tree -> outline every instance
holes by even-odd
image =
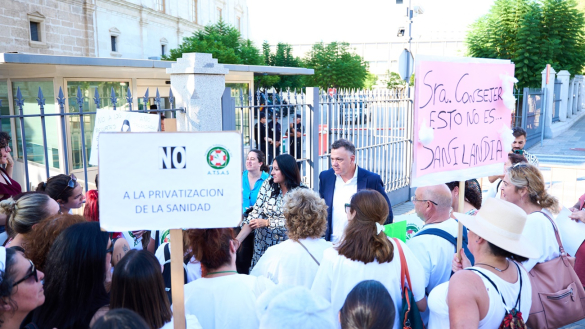
[[[585,60],[585,20],[575,0],[496,0],[489,13],[476,21],[472,26],[466,37],[469,55],[473,57],[511,59],[516,65],[516,77],[519,81],[518,87],[540,87],[541,71],[548,62],[557,70],[567,70],[573,74],[578,74],[582,71]]]
[[[332,88],[351,88],[360,89],[364,87],[364,83],[368,72],[368,64],[358,55],[351,52],[348,43],[342,42],[333,42],[327,45],[322,42],[313,45],[312,50],[305,56],[304,65],[315,70],[315,74],[311,76],[305,76],[304,81],[306,86],[317,86],[323,89]]]
[[[376,84],[378,80],[378,76],[377,75],[370,72],[367,72],[367,74],[364,83],[364,88],[368,90],[372,90],[374,85]]]
[[[259,49],[255,47],[251,41],[242,39],[239,31],[235,28],[227,24],[220,20],[219,22],[205,26],[204,29],[196,32],[190,37],[184,38],[178,49],[172,49],[169,56],[164,56],[163,60],[175,60],[181,57],[183,53],[199,52],[200,53],[211,53],[213,57],[217,59],[219,63],[228,64],[237,64],[262,65],[262,59]]]
[[[263,64],[270,66],[295,67],[302,67],[302,60],[292,54],[292,46],[285,43],[278,43],[275,52],[271,52],[269,44],[265,41],[262,46],[262,50]],[[270,88],[274,87],[278,92],[289,89],[294,90],[298,88],[302,88],[301,76],[292,75],[288,76],[278,76],[273,75],[269,76],[261,76],[255,78],[255,84],[261,88]]]
[[[406,82],[401,78],[399,74],[395,72],[390,72],[388,69],[387,73],[388,77],[386,81],[386,85],[388,89],[404,88],[406,86]]]

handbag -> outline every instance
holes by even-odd
[[[542,212],[549,220],[552,224],[554,229],[560,252],[560,256],[554,259],[538,264],[529,272],[532,289],[532,304],[527,324],[531,329],[549,329],[558,328],[575,322],[585,318],[585,291],[579,278],[574,269],[575,258],[568,255],[564,249],[556,226],[554,222],[546,213]]]
[[[424,329],[425,327],[419,310],[410,287],[412,287],[407,263],[399,240],[395,238],[393,238],[397,246],[400,258],[401,274],[402,307],[400,311],[400,321],[399,325],[404,329]],[[405,277],[408,284],[408,286],[405,285]]]

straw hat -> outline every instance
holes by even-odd
[[[481,208],[475,216],[468,215],[460,213],[454,213],[454,216],[468,229],[477,235],[497,246],[507,251],[517,255],[529,258],[536,258],[540,257],[539,252],[534,248],[533,243],[528,237],[522,234],[527,220],[527,214],[519,207],[509,202],[495,198],[489,198],[484,200]]]

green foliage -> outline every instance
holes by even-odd
[[[394,72],[392,72],[388,70],[387,73],[388,77],[386,81],[386,85],[388,89],[403,88],[406,86],[406,82],[402,79],[398,73]]]
[[[518,87],[540,87],[541,73],[547,63],[551,64],[556,71],[567,70],[573,74],[578,74],[582,71],[585,60],[585,36],[583,32],[585,27],[585,20],[575,0],[496,0],[489,13],[472,24],[466,38],[468,53],[471,57],[511,59],[516,65],[515,77],[519,80]]]
[[[349,89],[353,88],[358,89],[364,88],[365,81],[368,71],[368,64],[358,55],[350,51],[349,44],[344,42],[333,42],[327,45],[322,42],[313,45],[312,50],[305,56],[304,65],[315,70],[315,74],[311,76],[305,76],[304,81],[306,86],[317,86],[323,89],[332,88]]]
[[[367,73],[364,83],[364,88],[368,90],[372,90],[374,85],[376,84],[378,80],[378,76],[375,74],[368,72]]]
[[[169,56],[164,56],[163,60],[175,60],[181,57],[183,53],[190,53],[194,52],[205,53],[211,53],[213,57],[217,59],[219,63],[228,64],[237,64],[262,65],[262,58],[259,51],[250,40],[243,40],[239,31],[235,28],[227,24],[220,20],[219,22],[205,26],[204,29],[196,32],[190,37],[184,38],[178,49],[171,49]]]
[[[269,44],[265,41],[262,46],[262,55],[263,65],[287,67],[302,67],[302,61],[298,57],[294,57],[292,53],[292,46],[288,44],[282,43],[277,44],[275,52],[271,52]],[[278,91],[291,89],[292,90],[303,87],[302,86],[301,76],[285,76],[268,75],[264,76],[255,77],[255,85],[261,88],[269,88],[273,87]]]

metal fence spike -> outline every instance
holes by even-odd
[[[77,91],[77,93],[76,98],[78,107],[81,108],[83,103],[83,96],[81,91],[80,86],[78,86]]]
[[[100,109],[101,107],[101,101],[100,97],[97,86],[95,89],[94,97],[93,99],[97,109]]]
[[[158,88],[156,88],[156,91],[155,102],[157,106],[157,110],[162,108],[161,107],[160,104],[161,100]]]
[[[143,98],[144,108],[145,111],[147,106],[147,105],[149,101],[149,88],[147,88],[145,94]]]
[[[41,87],[39,87],[37,102],[40,107],[43,108],[45,104],[45,99],[42,92]]]
[[[170,104],[170,108],[172,109],[174,108],[174,104],[175,98],[172,92],[172,88],[169,88],[169,97],[168,97]]]
[[[19,87],[17,87],[17,94],[16,103],[18,107],[22,107],[24,104],[24,100],[23,98]]]
[[[130,91],[130,90],[129,86],[127,89],[126,98],[129,107],[129,111],[132,111],[132,107],[133,103],[132,95]]]
[[[60,108],[63,109],[65,104],[65,100],[64,95],[62,89],[62,87],[60,87],[57,99],[56,99]]]

